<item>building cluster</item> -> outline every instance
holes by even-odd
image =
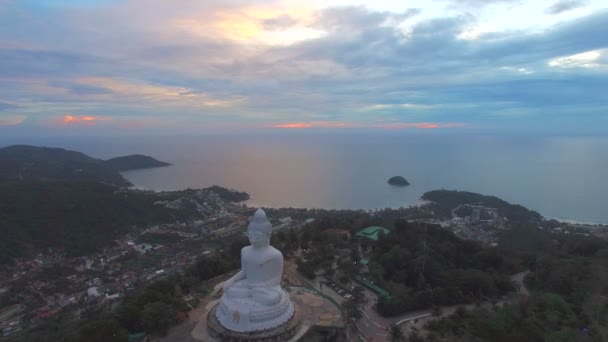
[[[595,237],[599,238],[608,239],[608,225],[596,224],[590,224],[574,222],[564,222],[552,221],[548,228],[543,227],[539,227],[539,229],[550,231],[551,233],[559,235],[579,236],[586,237]]]
[[[500,232],[508,228],[509,224],[508,220],[500,215],[498,209],[487,207],[480,205],[464,204],[453,208],[449,219],[417,219],[416,222],[425,222],[433,224],[437,224],[452,231],[456,235],[464,239],[477,241],[488,246],[497,246]]]
[[[117,307],[125,296],[147,284],[181,272],[203,255],[212,254],[219,244],[212,242],[245,231],[252,210],[246,206],[223,201],[214,193],[199,190],[171,200],[160,200],[158,204],[177,209],[185,207],[194,208],[198,213],[193,220],[138,228],[115,240],[113,244],[92,255],[69,258],[60,250],[49,249],[31,259],[20,259],[0,269],[0,336],[10,336],[31,327],[48,318],[63,312],[73,313],[76,319],[90,307],[104,308],[110,310]],[[278,229],[302,225],[304,221],[284,218],[273,222]]]

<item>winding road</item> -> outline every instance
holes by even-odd
[[[392,325],[399,325],[405,334],[415,329],[419,331],[422,330],[427,321],[433,318],[430,310],[412,311],[399,316],[387,318],[378,315],[373,307],[377,296],[365,288],[366,303],[364,305],[362,318],[354,322],[361,341],[382,342],[389,341],[389,330]],[[525,271],[512,275],[510,278],[515,286],[517,295],[529,296],[529,292],[524,283],[524,278],[530,271]],[[473,309],[476,305],[471,304],[464,305],[441,307],[441,313],[440,317],[446,317],[454,313],[460,307],[467,309]],[[484,302],[481,306],[490,308],[494,305],[490,302]],[[510,300],[505,300],[498,303],[503,304]],[[410,322],[410,324],[403,324]]]

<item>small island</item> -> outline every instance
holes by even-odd
[[[411,184],[403,177],[401,176],[393,176],[395,177],[391,177],[388,181],[387,180],[388,184],[396,186],[407,186]]]
[[[144,155],[136,154],[127,156],[113,158],[106,161],[106,165],[107,164],[114,169],[120,172],[139,169],[151,168],[169,166],[173,164],[160,161],[152,157]]]

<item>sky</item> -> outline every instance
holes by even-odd
[[[370,1],[319,0],[0,0],[0,135],[71,135],[192,134],[209,132],[271,130],[383,130],[515,132],[567,134],[606,134],[608,125],[608,4],[605,0],[377,0]]]

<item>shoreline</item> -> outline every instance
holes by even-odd
[[[608,225],[608,222],[604,223],[595,221],[590,221],[584,220],[574,219],[559,217],[545,217],[545,220],[555,220],[562,223],[575,224],[585,225],[592,226],[601,226]]]
[[[308,207],[280,206],[258,203],[253,202],[254,196],[250,194],[250,199],[238,203],[244,203],[247,207],[254,208],[270,208],[275,209],[288,208],[292,208],[312,210],[335,210],[358,211],[363,211],[367,212],[370,211],[381,210],[388,208],[396,210],[402,208],[409,208],[423,206],[432,203],[432,201],[423,200],[421,197],[412,203],[403,203],[403,205],[398,207],[385,206],[376,208],[338,208],[316,207]],[[608,225],[608,221],[604,222],[584,219],[567,218],[563,217],[546,216],[539,212],[545,220],[555,220],[559,222],[571,224],[577,224],[593,226],[599,226]],[[134,184],[127,189],[158,192],[171,191],[181,191],[186,189],[161,190],[144,188]],[[240,191],[235,189],[226,187],[229,189]]]

